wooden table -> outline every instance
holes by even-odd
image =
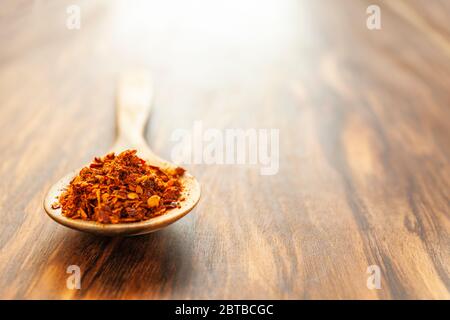
[[[315,1],[193,2],[146,2],[129,4],[125,1],[45,1],[3,3],[0,22],[0,149],[0,298],[98,299],[246,298],[303,299],[450,299],[450,162],[450,6],[448,1]],[[151,69],[155,83],[156,99],[147,134],[148,143],[157,154],[169,159],[175,143],[170,139],[175,129],[191,129],[197,120],[207,129],[279,129],[279,173],[261,176],[258,165],[193,164],[185,166],[202,182],[203,196],[195,211],[161,232],[133,238],[100,238],[61,227],[47,217],[41,205],[47,189],[65,173],[108,151],[115,135],[114,95],[117,76],[123,71],[133,67]],[[81,7],[81,30],[66,28],[66,7],[73,3]],[[381,30],[368,30],[366,8],[374,3],[381,7]],[[71,290],[66,285],[69,265],[79,265],[81,272],[81,290]],[[368,288],[368,266],[380,267],[381,289]]]

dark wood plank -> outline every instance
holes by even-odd
[[[366,28],[366,8],[374,1],[304,1],[222,4],[218,7],[206,1],[199,6],[183,4],[171,5],[144,2],[132,5],[118,1],[90,1],[12,2],[2,5],[0,24],[0,149],[0,298],[162,299],[181,298],[267,298],[450,299],[450,236],[449,191],[450,183],[450,44],[449,5],[447,1],[376,1],[382,10],[382,30],[371,31]],[[169,159],[175,142],[169,140],[174,129],[189,128],[200,119],[205,128],[280,128],[280,171],[274,176],[261,176],[257,166],[189,164],[188,168],[203,184],[203,198],[194,213],[166,229],[147,236],[119,239],[101,238],[68,230],[47,218],[41,204],[49,186],[67,172],[106,152],[114,139],[114,90],[118,73],[133,66],[151,69],[155,80],[156,100],[146,138],[156,153]],[[67,5],[76,3],[82,7],[81,30],[68,30],[65,26]],[[71,290],[66,287],[68,265],[79,265],[82,273],[81,290]],[[368,290],[366,269],[373,264],[381,268],[381,290]]]

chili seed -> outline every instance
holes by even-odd
[[[149,198],[148,197],[147,203],[148,207],[152,208],[155,207],[159,206],[160,198],[158,195],[154,195]]]

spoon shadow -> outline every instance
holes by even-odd
[[[81,275],[80,290],[72,290],[74,299],[131,299],[135,298],[146,299],[169,297],[173,292],[173,288],[177,288],[177,295],[186,286],[190,276],[190,269],[191,249],[188,241],[183,241],[179,233],[175,232],[175,226],[158,232],[136,237],[117,238],[101,237],[89,234],[81,234],[77,232],[71,232],[62,239],[60,254],[55,255],[52,262],[58,270],[65,272],[69,265],[76,265],[80,267]],[[58,283],[50,284],[54,287],[60,287],[66,283],[59,276]],[[67,279],[71,274],[65,274]]]

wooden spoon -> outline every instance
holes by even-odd
[[[162,159],[153,153],[146,143],[143,135],[150,111],[153,94],[150,79],[146,73],[135,72],[125,75],[120,79],[117,100],[117,109],[118,133],[116,141],[111,151],[118,153],[127,149],[136,149],[138,156],[145,160],[151,165],[166,169],[175,168],[176,166]],[[61,208],[53,209],[52,204],[56,202],[57,198],[79,172],[78,170],[63,177],[50,188],[44,200],[44,208],[48,215],[57,222],[72,229],[107,236],[129,236],[149,233],[163,228],[180,219],[193,209],[200,199],[201,189],[199,184],[193,176],[186,172],[181,178],[184,200],[180,203],[181,207],[172,209],[162,215],[139,222],[111,224],[104,224],[94,221],[89,221],[68,218],[62,215]]]

